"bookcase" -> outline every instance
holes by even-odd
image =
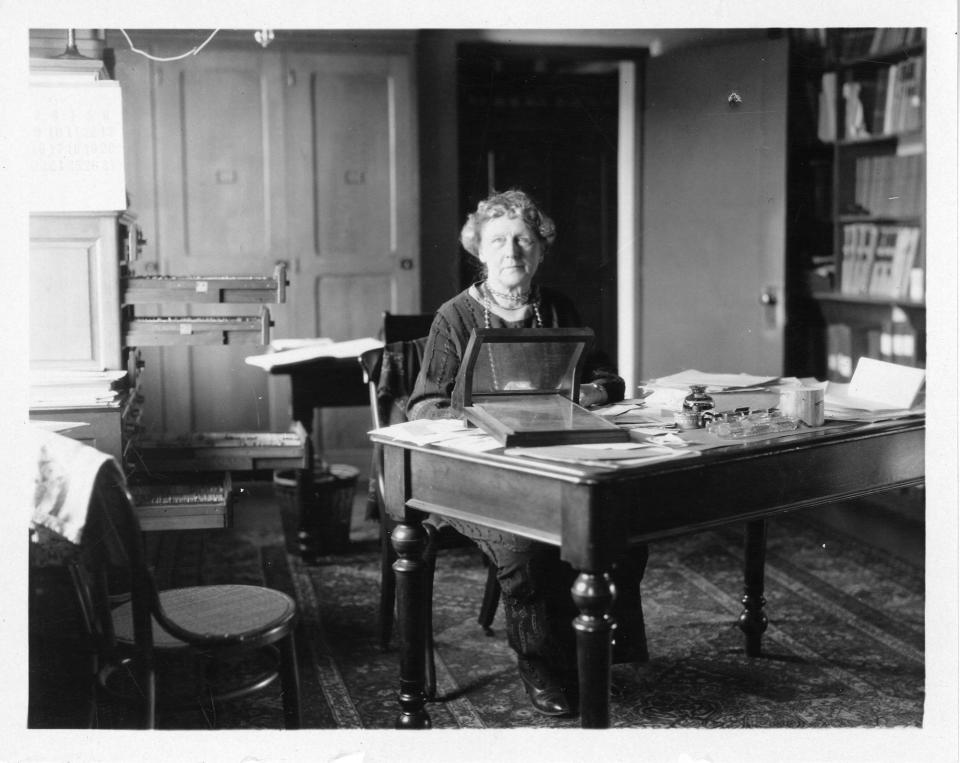
[[[825,322],[826,376],[833,381],[849,381],[860,357],[866,356],[912,366],[925,366],[925,127],[924,118],[925,30],[921,28],[848,28],[827,30],[825,64],[820,80],[818,138],[831,147],[833,168],[831,202],[832,252],[822,272],[827,276],[813,294]]]

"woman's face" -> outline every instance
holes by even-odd
[[[490,286],[496,290],[528,289],[542,259],[543,247],[539,239],[523,220],[515,217],[501,216],[492,219],[483,224],[480,233],[479,258],[486,267]]]

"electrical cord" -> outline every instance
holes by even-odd
[[[182,54],[176,56],[164,57],[158,57],[135,47],[125,29],[121,28],[120,30],[130,47],[131,51],[139,54],[151,60],[159,62],[170,62],[180,60],[189,56],[198,54],[213,38],[220,30],[219,28],[215,29],[211,33],[201,44]]]

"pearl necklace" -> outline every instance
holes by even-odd
[[[488,294],[493,297],[496,301],[510,303],[514,307],[519,307],[528,303],[532,294],[532,290],[521,291],[519,294],[513,294],[506,292],[502,292],[496,291],[489,285],[489,281],[485,281],[482,285]]]
[[[488,329],[491,328],[491,313],[493,306],[488,293],[495,296],[502,296],[490,289],[488,285],[484,282],[479,290],[484,308],[484,328]],[[536,328],[541,328],[543,323],[539,307],[539,298],[530,303],[530,298],[533,290],[526,292],[524,304],[531,304],[534,314]],[[487,349],[492,381],[494,390],[500,389],[494,356],[491,345],[487,344]]]

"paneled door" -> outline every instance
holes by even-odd
[[[741,372],[780,375],[783,365],[787,139],[787,39],[704,46],[651,58],[646,67],[642,183],[643,208],[641,358],[643,376],[649,379],[693,367],[708,372]]]
[[[291,271],[289,295],[292,322],[299,336],[322,336],[339,340],[378,335],[383,310],[405,314],[419,310],[418,236],[415,137],[410,57],[406,55],[290,52],[286,58],[285,128],[287,209],[286,232]],[[317,421],[322,448],[329,453],[366,452],[370,413],[365,409],[329,409]]]

